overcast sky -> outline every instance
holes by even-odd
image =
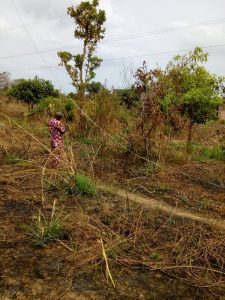
[[[96,80],[106,83],[109,88],[113,86],[118,88],[126,85],[133,79],[130,70],[142,65],[144,59],[150,68],[158,65],[162,68],[177,53],[185,53],[181,50],[192,49],[196,46],[204,47],[210,54],[207,67],[210,71],[219,75],[225,75],[225,0],[100,0],[101,7],[105,9],[107,18],[105,39],[99,45],[97,54],[104,59],[101,67],[97,70]],[[64,92],[73,91],[69,78],[63,68],[58,66],[59,60],[56,54],[58,50],[66,50],[76,54],[80,49],[80,41],[76,41],[73,36],[74,26],[73,20],[66,13],[67,7],[77,4],[81,1],[63,0],[0,0],[0,72],[9,71],[13,79],[18,78],[28,78],[36,76],[49,79]]]

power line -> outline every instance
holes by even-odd
[[[214,20],[195,23],[187,25],[178,26],[174,27],[169,27],[157,30],[147,32],[139,33],[128,35],[122,35],[119,37],[115,39],[112,39],[104,41],[103,43],[108,43],[121,40],[124,40],[136,38],[140,38],[147,37],[152,35],[165,33],[170,32],[172,32],[189,28],[193,28],[198,27],[212,25],[221,23],[225,23],[225,19],[218,19]]]
[[[67,16],[67,14],[64,14],[57,17],[51,18],[50,18],[47,20],[42,20],[38,21],[25,24],[26,26],[30,26],[34,25],[39,24],[50,22],[54,20],[58,20]],[[0,30],[0,34],[2,32],[6,32],[15,30],[25,27],[22,25],[18,25],[20,26],[16,26]]]
[[[190,28],[194,28],[202,26],[206,26],[214,24],[224,23],[225,19],[217,19],[215,20],[207,21],[180,26],[174,27],[168,27],[163,29],[157,30],[141,33],[129,35],[122,35],[117,38],[105,40],[100,44],[105,44],[113,42],[115,42],[123,40],[134,39],[146,37],[153,35],[161,34]],[[0,57],[0,59],[7,59],[19,57],[27,56],[44,53],[60,50],[63,48],[66,49],[77,47],[77,48],[80,46],[76,45],[67,45],[59,47],[45,50],[39,50],[35,52],[30,52],[13,55],[3,56]]]
[[[139,55],[133,56],[121,57],[109,59],[102,60],[104,61],[102,62],[107,61],[107,62],[112,61],[122,59],[137,58],[151,56],[155,55],[168,54],[178,52],[184,52],[193,50],[193,48],[188,48],[184,49],[173,50],[158,52],[146,54]],[[216,45],[204,46],[200,48],[207,49],[220,47],[224,47],[225,45],[225,44],[218,44]]]
[[[128,59],[145,57],[157,55],[172,54],[170,53],[184,52],[193,50],[193,48],[187,48],[185,49],[181,49],[165,51],[151,53],[140,55],[123,57],[119,57],[110,59],[103,59],[103,63],[106,62],[112,62],[116,60]],[[13,72],[30,70],[52,68],[57,68],[60,66],[56,65],[46,65],[44,66],[31,67],[16,69],[8,70],[8,72]],[[221,47],[225,47],[225,44],[218,44],[216,45],[204,46],[200,48],[207,49]]]
[[[37,46],[31,36],[30,33],[27,28],[19,11],[14,1],[15,0],[11,0],[12,3],[15,9],[17,16],[18,14],[18,18],[19,18],[22,25],[28,37],[28,38],[32,44],[36,51],[37,52],[39,52],[39,50]],[[46,65],[46,62],[43,56],[39,53],[39,57],[40,57],[44,65]],[[49,68],[49,72],[54,79],[56,79],[52,71]]]
[[[67,17],[68,17],[67,13],[63,13],[65,14],[59,15],[60,16],[50,18],[46,20],[42,20],[38,21],[25,24],[26,26],[30,26],[38,24],[47,23],[52,21],[61,19]],[[2,32],[6,32],[16,30],[20,28],[21,28],[25,27],[22,25],[18,25],[20,26],[12,26],[14,27],[7,28],[0,30],[0,34]],[[126,0],[118,0],[120,1],[115,1],[111,2],[111,1],[106,2],[106,4],[114,4],[112,5],[119,3],[120,3],[124,1],[128,1]]]
[[[7,59],[21,57],[34,55],[50,52],[58,51],[62,49],[63,48],[69,48],[80,47],[77,45],[66,45],[68,46],[53,48],[46,50],[41,50],[28,52],[14,55],[2,56],[1,55],[0,59]]]

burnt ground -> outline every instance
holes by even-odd
[[[67,196],[60,204],[58,210],[63,209],[68,218],[65,222],[66,234],[61,240],[63,244],[56,241],[48,244],[44,247],[35,246],[27,233],[27,227],[32,226],[32,217],[39,210],[48,213],[50,208],[41,205],[41,177],[38,169],[26,173],[26,167],[14,165],[3,165],[0,170],[3,175],[1,180],[0,205],[1,228],[0,245],[0,299],[151,299],[204,299],[207,294],[208,299],[224,299],[219,288],[217,293],[209,289],[196,286],[191,279],[187,279],[184,274],[154,270],[154,266],[149,268],[142,263],[137,263],[146,253],[146,249],[142,254],[140,251],[142,244],[135,245],[135,250],[121,249],[114,251],[123,251],[119,253],[108,251],[110,268],[116,285],[115,290],[110,283],[107,284],[104,271],[105,269],[100,246],[98,242],[101,236],[106,244],[116,241],[114,234],[110,237],[112,230],[129,240],[131,236],[132,226],[141,215],[145,220],[150,219],[150,223],[143,223],[144,239],[148,239],[148,231],[150,236],[154,232],[160,236],[160,241],[155,241],[150,245],[148,257],[149,261],[157,266],[171,261],[164,252],[163,247],[167,248],[174,233],[179,227],[182,232],[184,224],[192,232],[194,223],[187,224],[187,221],[173,219],[168,221],[168,217],[160,214],[144,213],[141,207],[130,203],[129,214],[125,209],[125,203],[119,198],[102,193],[92,197],[76,196]],[[58,192],[45,189],[45,195],[49,204],[59,196]],[[72,240],[76,242],[76,250],[73,254],[65,245],[72,247]],[[153,252],[159,251],[162,256],[159,258],[149,255]],[[145,243],[140,237],[140,242],[146,247]],[[124,229],[123,222],[127,223]],[[164,226],[166,222],[169,226]],[[93,254],[96,258],[92,259]]]
[[[42,187],[43,167],[48,155],[40,144],[13,124],[5,122],[0,129],[0,155],[0,299],[86,299],[129,300],[150,299],[214,299],[223,300],[225,287],[225,244],[224,233],[204,225],[165,215],[158,211],[145,210],[137,204],[124,202],[124,200],[106,193],[99,192],[91,197],[79,195],[68,195],[63,188],[59,190],[50,188],[45,181]],[[131,191],[153,197],[166,203],[219,219],[225,219],[225,194],[224,190],[225,168],[223,161],[211,160],[207,162],[199,162],[187,159],[179,163],[163,163],[160,168],[151,170],[142,162],[135,161],[133,157],[123,154],[111,155],[100,153],[93,162],[91,170],[89,161],[95,154],[92,145],[81,145],[77,141],[74,145],[78,169],[96,176],[104,182],[121,186]],[[34,218],[41,212],[47,219],[51,215],[53,200],[57,200],[56,213],[63,216],[64,234],[57,240],[40,247],[35,244],[30,229],[35,229]],[[19,124],[40,141],[48,146],[48,137],[43,122],[35,120],[17,120]],[[223,129],[216,127],[201,128],[198,138],[203,143],[211,143],[215,138],[215,132]],[[101,238],[104,243],[109,265],[116,287],[106,280],[105,263],[100,242]],[[46,178],[51,178],[51,170],[46,170]],[[42,203],[42,191],[47,202]],[[62,177],[68,175],[63,170]],[[13,155],[20,159],[18,162]]]

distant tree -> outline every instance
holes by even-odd
[[[120,89],[113,91],[116,92],[116,93],[120,100],[121,105],[124,105],[129,109],[134,106],[138,102],[140,98],[137,92],[134,87],[133,85],[131,88],[127,89]]]
[[[42,99],[47,98],[45,97],[51,96],[55,97],[59,94],[58,90],[56,90],[51,82],[47,80],[41,79],[36,76],[34,79],[21,79],[11,86],[11,87],[8,92],[8,95],[13,97],[28,104],[28,106],[29,110]]]
[[[94,81],[90,82],[87,86],[87,91],[89,95],[94,95],[100,92],[100,90],[104,89],[104,87],[101,82],[97,82]]]
[[[71,93],[68,93],[67,97],[68,95],[68,99],[69,98],[75,99],[77,95],[77,94],[73,92],[69,92]]]
[[[9,87],[11,83],[10,74],[7,72],[4,72],[0,73],[0,90],[3,90]]]
[[[69,75],[72,80],[72,83],[82,97],[84,97],[85,91],[88,85],[95,76],[95,71],[100,65],[103,60],[94,55],[99,41],[104,38],[105,29],[103,25],[106,20],[105,11],[98,8],[99,4],[98,0],[91,1],[83,1],[75,7],[72,6],[68,8],[67,13],[74,19],[75,25],[74,37],[83,41],[83,50],[81,54],[72,55],[71,53],[64,51],[58,52],[58,55],[61,60],[61,64],[65,67]]]

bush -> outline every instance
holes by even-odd
[[[215,159],[216,160],[225,160],[225,151],[219,147],[207,148],[209,147],[203,147],[198,150],[197,149],[197,154],[194,158],[195,160],[200,161],[206,161]]]
[[[69,121],[73,121],[74,117],[74,110],[75,106],[73,100],[67,98],[65,101],[64,106],[64,107],[66,118]]]
[[[94,185],[90,180],[89,178],[83,175],[78,175],[80,174],[76,175],[76,193],[79,194],[92,196],[97,193],[96,187]]]
[[[18,164],[16,163],[20,162],[20,158],[15,154],[8,154],[6,157],[6,163],[9,164]]]
[[[51,191],[58,191],[61,193],[72,195],[79,195],[79,194],[83,195],[92,196],[96,194],[97,192],[96,188],[89,178],[84,175],[79,174],[75,175],[69,175],[54,181],[50,180],[50,181],[46,180],[48,186]]]
[[[133,87],[129,89],[125,89],[115,90],[115,92],[119,98],[121,104],[126,106],[129,109],[134,106],[136,105],[139,100],[139,97],[134,87]]]
[[[38,215],[34,217],[34,223],[29,227],[27,231],[30,236],[33,243],[37,246],[44,246],[48,243],[62,238],[65,234],[62,224],[59,217],[54,216],[50,219],[49,220],[41,213],[38,214]]]

